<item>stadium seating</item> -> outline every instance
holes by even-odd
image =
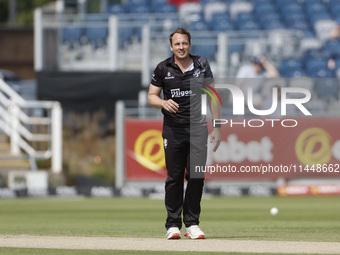
[[[267,30],[268,34],[267,40],[270,40],[269,32],[287,29],[301,31],[301,37],[297,41],[274,43],[275,39],[266,53],[281,57],[277,63],[281,76],[289,78],[295,78],[302,77],[295,87],[299,85],[315,92],[320,98],[329,100],[339,93],[339,84],[330,82],[325,85],[321,83],[314,84],[312,80],[307,80],[307,77],[328,79],[336,77],[338,69],[340,74],[340,41],[329,39],[330,31],[336,24],[336,18],[340,16],[340,0],[214,0],[202,0],[184,2],[176,6],[171,4],[166,0],[126,0],[122,7],[109,6],[107,12],[122,15],[121,13],[134,13],[138,15],[142,13],[176,13],[180,25],[189,29],[194,34],[203,31],[216,33],[226,31],[239,31],[243,36],[228,41],[228,55],[235,56],[240,60],[247,57],[250,52],[257,53],[261,41],[256,33],[251,31]],[[207,38],[192,43],[192,53],[204,56],[212,61],[216,60],[217,45]],[[134,27],[132,32],[125,28],[120,30],[120,37],[129,40],[135,33],[140,40],[141,36],[140,27],[147,21],[139,21],[139,28]],[[333,55],[337,56],[335,70],[328,70],[328,58]],[[296,51],[292,50],[286,56],[282,50],[295,47]],[[153,28],[151,34],[156,34],[163,28]],[[253,47],[253,50],[247,50],[246,46]],[[307,81],[301,84],[301,80]],[[241,64],[237,61],[236,65]],[[231,66],[233,61],[230,60]]]
[[[326,7],[323,3],[309,3],[309,0],[307,4],[307,2],[305,2],[305,8],[307,13],[311,16],[312,16],[319,13],[328,13]],[[312,0],[314,1],[316,0]]]
[[[310,21],[312,26],[315,26],[317,22],[324,20],[331,20],[331,15],[327,12],[322,12],[320,13],[315,13],[310,15]]]
[[[327,59],[329,57],[325,51],[321,48],[317,49],[312,49],[306,50],[303,54],[302,60],[304,64],[304,65],[311,59]]]
[[[214,15],[215,14],[226,14],[227,12],[227,4],[222,2],[210,2],[206,4],[204,8],[204,17],[206,22],[211,22],[212,18]]]
[[[337,98],[339,91],[339,85],[338,80],[334,79],[318,79],[315,81],[315,85],[314,89],[319,97],[326,100],[326,102],[331,103],[332,101],[333,100]]]
[[[194,32],[195,31],[204,31],[209,30],[207,23],[206,24],[203,20],[199,20],[201,21],[193,22],[189,25],[189,30]]]
[[[155,13],[173,13],[177,12],[176,6],[168,4],[164,4],[160,5],[152,5],[151,11]]]
[[[299,30],[307,31],[311,31],[311,27],[309,22],[305,21],[291,21],[293,22],[289,22],[288,28],[290,29]],[[313,33],[313,38],[315,34],[316,33]]]
[[[260,30],[261,27],[260,26],[256,21],[246,20],[248,21],[243,21],[238,23],[237,26],[239,30],[244,30],[242,31],[249,30]]]
[[[104,46],[108,36],[108,17],[104,15],[98,14],[90,14],[92,15],[87,15],[85,18],[84,36],[88,43],[92,44],[95,49],[99,48]]]
[[[314,71],[316,72],[310,73],[309,74],[310,76],[314,78],[334,78],[336,77],[335,72],[330,70],[327,68],[323,68],[319,69]]]
[[[226,22],[224,21],[230,22],[230,15],[227,13],[214,13],[213,15],[212,13],[211,19],[210,21],[206,21],[211,25],[211,29],[215,24],[222,22]]]
[[[253,5],[257,5],[255,4],[262,5],[271,4],[274,2],[271,0],[252,0]]]
[[[331,7],[330,6],[330,11],[333,16],[333,18],[334,16],[337,20],[339,16],[338,16],[340,12],[340,1],[339,4],[335,6]]]
[[[86,15],[84,21],[89,24],[90,23],[103,23],[103,24],[108,22],[108,17],[106,15],[96,14],[89,14],[91,15]]]
[[[133,33],[137,38],[140,41],[142,38],[142,33],[143,25],[149,23],[150,21],[148,15],[140,15],[142,16],[136,15],[138,16],[134,16],[132,20],[134,25],[132,26],[133,28]]]
[[[127,1],[127,4],[130,6],[143,6],[141,5],[146,6],[149,4],[149,0],[131,0]]]
[[[88,41],[89,42],[93,44],[95,48],[100,47],[103,45],[104,45],[108,35],[108,28],[104,26],[105,27],[89,27],[85,28],[85,36]]]
[[[241,1],[243,2],[234,2],[230,4],[229,9],[230,15],[233,20],[237,17],[239,13],[248,13],[253,11],[253,4],[252,4],[249,2],[245,2]]]
[[[307,18],[305,14],[303,13],[294,13],[294,12],[292,13],[282,14],[284,20],[287,26],[289,26],[297,22],[307,22]]]
[[[330,56],[340,57],[340,40],[327,40],[326,42],[325,40],[324,46],[325,52],[326,50],[329,55]]]
[[[203,44],[194,44],[193,43],[191,51],[193,55],[194,54],[198,55],[203,56],[209,60],[213,60],[215,57],[215,56],[217,49],[217,45],[213,43],[205,43]]]
[[[321,5],[323,5],[323,0],[306,0],[308,1],[303,1],[304,5],[306,6],[314,4]]]
[[[335,5],[338,5],[339,3],[339,1],[337,0],[328,0],[330,8],[331,7]]]
[[[65,42],[72,44],[76,42],[80,42],[81,38],[84,34],[84,30],[81,26],[77,25],[71,25],[73,26],[68,26],[63,28],[62,31],[62,41]]]
[[[258,19],[262,25],[264,25],[269,22],[281,21],[280,16],[275,13],[267,13],[262,15],[258,18]]]
[[[319,71],[320,70],[327,69],[327,59],[323,59],[313,58],[311,59],[309,59],[306,63],[306,69],[308,73],[312,74]]]
[[[115,4],[111,5],[110,4],[107,8],[106,12],[109,14],[122,14],[126,12],[126,10],[123,5]]]
[[[337,24],[334,20],[330,19],[326,19],[322,20],[319,20],[315,23],[314,28],[315,31],[317,36],[320,40],[324,42],[326,40],[330,39],[330,33],[333,28],[337,26]]]
[[[236,20],[234,20],[234,24],[235,22],[236,24],[242,22],[251,20],[249,21],[255,21],[255,15],[253,13],[249,12],[241,12],[243,13],[238,13],[237,18],[236,16]]]
[[[234,24],[227,20],[223,20],[219,22],[211,22],[210,27],[211,30],[214,31],[231,31],[235,29]]]
[[[122,47],[124,44],[124,42],[129,42],[132,38],[134,34],[134,30],[133,28],[129,26],[130,27],[120,27],[118,32],[118,36]]]
[[[273,20],[273,21],[268,22],[263,25],[263,27],[265,30],[269,30],[284,29],[285,27],[285,26],[281,21],[277,20]]]
[[[274,5],[268,4],[265,4],[261,5],[255,5],[254,11],[257,18],[259,18],[264,15],[273,14],[279,15]]]
[[[301,39],[300,44],[300,52],[302,53],[306,52],[310,50],[317,50],[321,48],[322,47],[322,43],[315,37],[305,37]]]
[[[120,45],[133,42],[132,38],[136,38],[140,41],[142,36],[141,31],[143,24],[151,23],[151,36],[157,36],[165,28],[154,24],[160,20],[164,20],[168,13],[175,15],[170,17],[167,33],[174,23],[187,28],[194,33],[205,32],[213,32],[215,36],[218,32],[228,31],[239,31],[242,35],[239,40],[229,41],[228,50],[229,55],[236,54],[241,59],[247,56],[248,52],[257,52],[256,46],[260,42],[258,33],[252,31],[262,30],[267,32],[267,40],[271,40],[269,33],[284,29],[301,31],[301,38],[297,41],[285,42],[283,46],[281,41],[280,43],[270,42],[271,46],[266,53],[281,57],[276,64],[280,70],[281,75],[287,77],[301,77],[305,76],[320,77],[335,77],[336,70],[340,68],[340,41],[330,39],[330,30],[337,25],[336,19],[340,17],[340,0],[204,0],[180,1],[174,6],[174,1],[164,0],[126,0],[121,4],[111,4],[107,6],[106,14],[117,14],[120,21],[124,21],[119,29],[119,35]],[[100,27],[94,30],[90,24],[83,27],[73,25],[62,30],[62,40],[70,44],[81,41],[85,37],[89,42],[97,44],[106,40],[108,33],[107,27]],[[193,52],[206,55],[211,61],[215,60],[217,48],[216,44],[205,43],[200,45],[193,45]],[[326,61],[333,55],[337,57],[335,70],[328,70]],[[85,19],[87,23],[100,23],[103,17],[91,15]],[[285,56],[283,49],[297,47],[296,53],[292,50]],[[245,52],[245,45],[255,49]],[[253,40],[253,45],[246,40]]]
[[[279,8],[284,6],[287,5],[296,4],[300,1],[296,0],[276,0],[274,1]]]
[[[303,70],[303,64],[301,60],[296,58],[290,58],[286,59],[283,59],[281,63],[280,70],[280,74],[284,76],[294,76],[294,72],[298,71],[302,72]],[[298,75],[296,72],[295,75]]]
[[[340,69],[340,57],[339,57],[335,60],[336,64],[336,69]]]
[[[152,8],[153,9],[154,9],[163,5],[171,5],[168,0],[152,0],[151,2],[150,0],[150,4]]]
[[[303,4],[299,4],[294,1],[295,2],[283,4],[282,6],[279,6],[280,10],[283,15],[296,14],[303,14],[304,10],[304,9],[302,5]]]
[[[283,77],[290,78],[299,78],[306,77],[309,75],[303,70],[295,70],[282,74]]]
[[[185,22],[185,23],[189,24],[194,20],[198,21],[197,20],[197,17],[200,15],[204,16],[203,15],[203,8],[201,4],[200,3],[188,2],[189,3],[184,3],[179,7],[178,12],[179,18]]]
[[[151,11],[151,10],[150,6],[138,5],[130,5],[129,8],[129,12],[132,13],[150,13]]]

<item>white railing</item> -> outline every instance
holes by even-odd
[[[83,14],[45,13],[40,9],[36,9],[34,33],[35,37],[35,71],[59,70],[64,71],[140,71],[142,75],[142,87],[148,87],[153,69],[161,61],[170,56],[168,36],[176,27],[184,25],[177,14],[119,14],[115,15],[105,14]],[[272,30],[246,31],[235,30],[231,31],[191,31],[193,45],[192,54],[196,54],[210,58],[209,62],[216,78],[234,77],[240,65],[251,56],[259,56],[264,55],[277,66],[281,63],[282,58],[301,57],[303,53],[301,47],[302,31],[286,29]],[[101,39],[101,44],[95,47],[93,42],[87,38],[84,31],[89,28],[107,28],[107,39]],[[82,34],[81,38],[63,38],[64,29],[74,27]],[[49,53],[45,54],[44,44],[54,41],[55,52],[59,53],[54,56]],[[211,51],[212,47],[216,47],[215,53]],[[98,21],[88,21],[95,17]],[[48,30],[54,33],[44,33]]]
[[[62,170],[62,109],[59,102],[53,101],[29,101],[24,99],[18,94],[7,84],[0,78],[0,129],[10,138],[11,150],[11,154],[16,155],[22,151],[27,154],[36,159],[51,159],[51,170],[55,173],[60,173]]]
[[[59,13],[55,14],[43,14],[42,9],[36,8],[34,14],[34,47],[35,71],[47,70],[44,64],[49,56],[45,56],[44,46],[48,37],[44,33],[45,29],[53,29],[57,35],[54,39],[56,44],[58,45],[58,55],[57,59],[58,70],[74,71],[103,70],[114,71],[118,70],[119,61],[118,34],[118,17],[114,15],[110,16],[107,21],[85,22],[82,15],[63,15]],[[102,28],[107,25],[109,35],[104,44],[98,52],[92,49],[90,43],[83,47],[75,47],[81,51],[81,52],[76,53],[77,50],[67,50],[62,47],[62,29],[73,24],[85,28]],[[76,54],[84,54],[87,56],[80,61],[76,60]],[[69,21],[70,18],[73,21]]]

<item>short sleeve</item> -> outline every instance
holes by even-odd
[[[210,84],[214,82],[214,78],[213,73],[207,60],[206,62],[206,67],[205,65],[206,70],[205,74],[205,78],[210,80],[209,82]]]
[[[151,84],[158,87],[163,87],[163,76],[162,78],[163,74],[161,73],[163,73],[160,68],[159,65],[155,68],[155,69],[152,74],[151,80]]]

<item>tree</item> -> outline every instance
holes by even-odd
[[[17,18],[16,23],[19,26],[32,26],[34,22],[34,9],[55,1],[56,0],[29,0],[31,1],[23,0],[0,0],[0,24],[9,24],[9,18],[10,5],[10,1],[16,1],[16,14]]]

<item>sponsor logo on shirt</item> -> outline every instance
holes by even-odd
[[[171,89],[171,94],[172,98],[177,97],[182,97],[191,96],[192,94],[192,90],[186,90],[182,91],[178,88],[179,89]]]
[[[152,80],[155,81],[156,81],[155,77],[155,73],[153,71],[152,76]]]
[[[194,77],[198,78],[199,77],[201,72],[200,73],[200,69],[197,69],[193,74]]]
[[[168,72],[167,73],[167,77],[166,75],[165,79],[174,79],[175,77],[170,74],[172,73]]]

